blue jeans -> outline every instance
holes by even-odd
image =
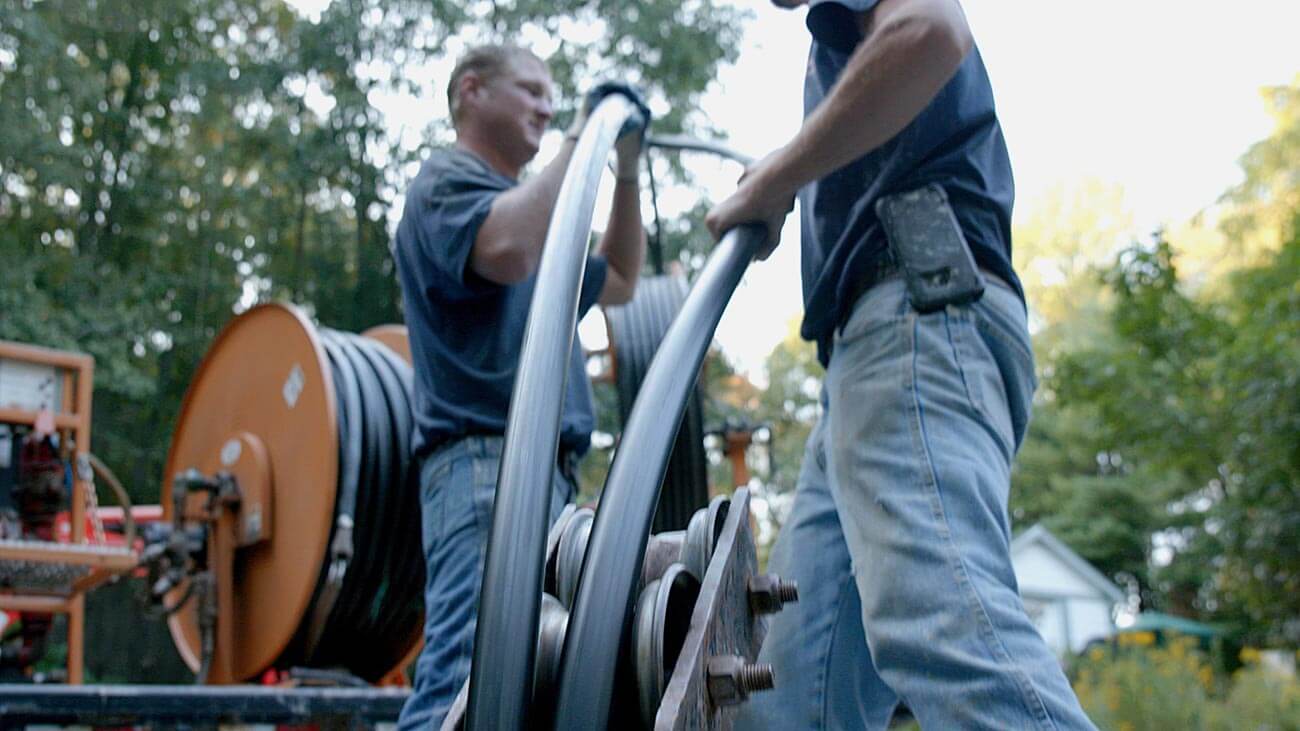
[[[426,565],[424,645],[416,664],[414,688],[399,717],[398,729],[438,729],[470,671],[479,597],[503,439],[491,436],[474,436],[453,442],[432,453],[421,467],[421,503],[423,548]],[[573,481],[557,468],[553,477],[549,520],[552,524],[576,491]]]
[[[773,616],[760,659],[773,664],[777,689],[757,694],[738,710],[737,729],[883,729],[902,700],[926,729],[1092,729],[1059,665],[1024,612],[1009,556],[1010,527],[1007,511],[1010,465],[1024,435],[1036,384],[1023,304],[1008,287],[993,281],[975,304],[920,315],[910,307],[902,280],[889,280],[863,293],[835,341],[824,393],[826,412],[809,437],[793,506],[770,557],[770,571],[798,581],[801,600]]]

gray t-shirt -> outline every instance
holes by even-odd
[[[460,147],[433,151],[409,189],[394,245],[415,372],[415,454],[421,458],[436,442],[448,437],[487,433],[503,434],[534,286],[535,275],[515,285],[498,285],[478,275],[469,267],[470,251],[496,196],[517,185],[516,181],[493,170],[481,159]],[[594,423],[591,392],[580,344],[574,337],[561,425],[560,446],[581,453],[587,450]],[[579,301],[579,318],[595,303],[606,277],[607,265],[602,257],[589,256]]]
[[[862,283],[886,251],[887,244],[873,206],[880,197],[918,188],[933,182],[943,186],[977,263],[1005,280],[1020,293],[1020,286],[1011,264],[1011,213],[1015,189],[1008,154],[996,112],[990,83],[978,49],[972,49],[948,84],[908,126],[886,143],[801,190],[804,312],[801,335],[818,343],[819,359],[828,364],[833,331],[845,320]],[[805,115],[811,114],[829,93],[861,39],[855,14],[873,9],[878,0],[813,0],[806,21],[813,38],[805,82]]]

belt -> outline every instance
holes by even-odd
[[[857,280],[849,291],[846,301],[847,305],[836,328],[842,328],[851,314],[854,306],[860,297],[872,288],[887,281],[901,277],[903,273],[902,267],[898,264],[892,252],[887,249],[878,258],[869,265],[864,275]],[[1005,279],[983,266],[977,266],[980,272],[987,282],[998,285],[1010,291],[1015,291]]]
[[[502,433],[489,431],[477,431],[473,432],[441,435],[431,441],[424,452],[429,458],[448,446],[465,439],[479,437],[489,437],[504,438]],[[577,470],[581,457],[574,449],[561,443],[557,451],[556,464],[563,475],[576,483]]]
[[[846,297],[843,312],[837,325],[837,329],[842,328],[847,321],[855,304],[862,295],[875,286],[889,280],[902,276],[902,269],[891,252],[887,249],[869,265],[863,275],[854,282]]]

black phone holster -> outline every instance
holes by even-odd
[[[882,197],[875,203],[875,209],[883,227],[892,257],[901,270],[912,306],[920,313],[934,312],[949,305],[967,304],[979,299],[983,294],[985,283],[943,188],[933,183],[916,189]]]

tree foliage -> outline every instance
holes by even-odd
[[[1087,267],[1073,286],[1066,277],[1053,296],[1069,304],[1036,333],[1042,384],[1033,424],[1013,476],[1012,513],[1019,526],[1041,521],[1111,577],[1136,583],[1144,606],[1221,622],[1252,642],[1295,643],[1300,637],[1300,554],[1294,536],[1300,535],[1300,386],[1294,365],[1300,355],[1300,232],[1296,182],[1300,164],[1300,88],[1268,89],[1278,124],[1272,136],[1252,147],[1243,159],[1245,181],[1228,192],[1210,216],[1121,251],[1108,267]],[[1072,237],[1083,242],[1096,232],[1085,229]],[[1203,224],[1217,221],[1221,227],[1210,236]]]
[[[1224,298],[1198,299],[1181,289],[1172,245],[1163,239],[1127,250],[1104,278],[1116,299],[1108,320],[1114,337],[1071,350],[1056,361],[1049,385],[1058,402],[1020,464],[1043,483],[1023,486],[1023,491],[1048,490],[1020,508],[1053,521],[1065,539],[1112,574],[1126,572],[1142,579],[1147,603],[1178,612],[1231,622],[1253,639],[1294,642],[1299,638],[1300,552],[1293,537],[1300,533],[1300,456],[1295,447],[1300,429],[1300,381],[1294,366],[1300,356],[1300,241],[1294,234],[1272,261],[1234,274]],[[1063,437],[1070,445],[1045,451],[1044,440]],[[1045,465],[1036,460],[1045,452],[1055,456]],[[1088,452],[1095,454],[1096,467],[1087,464]],[[1084,427],[1071,433],[1071,419]]]
[[[796,318],[787,324],[787,335],[768,357],[766,364],[768,382],[759,399],[760,412],[771,430],[770,469],[766,478],[771,488],[778,491],[793,491],[796,485],[808,436],[821,413],[820,396],[824,372],[817,359],[815,345],[800,338],[798,332],[799,322]]]
[[[1295,436],[1300,433],[1300,380],[1294,367],[1300,352],[1300,237],[1293,236],[1272,261],[1234,274],[1225,299],[1198,300],[1180,290],[1171,246],[1164,241],[1128,252],[1108,275],[1108,284],[1117,296],[1111,320],[1118,338],[1112,345],[1080,350],[1063,359],[1057,380],[1063,399],[1096,407],[1100,436],[1159,479],[1144,486],[1164,504],[1163,539],[1170,552],[1169,563],[1153,572],[1162,596],[1174,609],[1235,621],[1259,640],[1300,640],[1300,548],[1294,539],[1300,532],[1300,457]]]
[[[304,18],[282,0],[197,0],[183,5],[152,0],[124,5],[93,0],[4,0],[0,23],[0,338],[88,352],[97,358],[93,448],[125,478],[136,500],[155,500],[169,438],[184,389],[213,337],[232,315],[265,300],[300,303],[324,325],[352,331],[401,318],[389,246],[389,224],[425,144],[447,141],[447,127],[436,120],[419,135],[392,129],[379,105],[393,97],[414,105],[441,94],[452,60],[469,43],[501,39],[533,45],[550,58],[563,108],[571,109],[580,91],[600,76],[632,78],[647,88],[662,131],[705,130],[694,106],[721,64],[734,58],[741,31],[739,11],[713,3],[566,1],[562,2],[432,3],[409,0],[333,0],[316,17]]]
[[[1300,169],[1300,74],[1292,84],[1263,89],[1262,94],[1274,119],[1274,130],[1269,137],[1251,146],[1241,160],[1244,179],[1225,194],[1222,200],[1227,208],[1222,225],[1232,254],[1252,264],[1260,263],[1284,244],[1292,230],[1295,215],[1300,209],[1300,180],[1295,172]]]

